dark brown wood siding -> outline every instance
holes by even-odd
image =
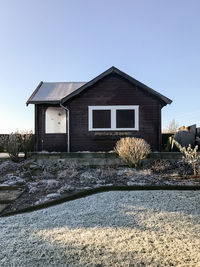
[[[66,152],[67,150],[67,134],[46,134],[45,131],[45,113],[46,109],[51,105],[37,104],[39,105],[35,105],[35,137],[36,147],[36,151],[46,151],[53,152],[51,151],[62,152]],[[53,105],[57,107],[59,106],[57,105]]]
[[[142,89],[138,88],[123,78],[115,74],[112,74],[104,78],[77,96],[65,103],[70,111],[70,151],[106,151],[113,150],[117,140],[124,135],[125,136],[132,136],[144,138],[151,146],[152,150],[155,151],[160,150],[161,144],[161,104],[157,98],[143,91]],[[88,131],[88,106],[94,106],[97,105],[139,105],[139,131],[98,132],[99,131],[94,132]]]

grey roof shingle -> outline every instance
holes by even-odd
[[[27,102],[27,104],[33,103],[31,104],[42,103],[59,103],[61,100],[62,99],[76,90],[85,84],[85,82],[41,82],[37,88],[31,96]]]

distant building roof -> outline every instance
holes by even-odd
[[[27,105],[31,103],[33,104],[46,103],[58,104],[63,98],[69,95],[76,90],[85,84],[87,82],[40,82],[40,83],[27,102]]]

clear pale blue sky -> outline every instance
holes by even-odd
[[[174,118],[181,125],[188,125],[196,123],[200,126],[200,12],[200,0],[194,0],[115,0],[16,0],[0,0],[0,133],[33,128],[34,122],[33,106],[26,107],[25,102],[41,80],[46,81],[88,81],[113,65],[173,100],[172,104],[164,107],[162,112],[163,128]]]

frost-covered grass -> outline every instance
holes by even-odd
[[[102,193],[76,200],[36,212],[5,218],[0,218],[0,266],[71,266],[178,266],[185,267],[200,266],[200,195],[198,191],[120,191]]]

